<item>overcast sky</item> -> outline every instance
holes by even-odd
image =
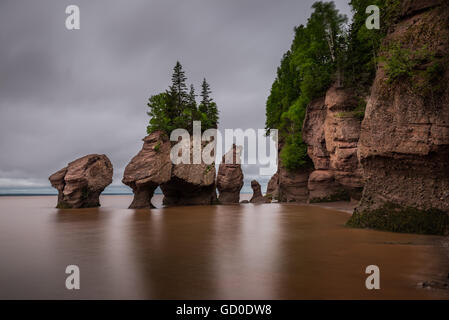
[[[306,23],[313,1],[287,0],[120,0],[73,1],[0,0],[0,186],[19,185],[48,185],[48,176],[78,157],[92,153],[105,153],[114,164],[114,184],[119,184],[126,164],[140,150],[148,121],[146,102],[149,96],[165,90],[169,86],[173,66],[178,59],[185,69],[189,83],[194,83],[198,93],[202,78],[207,77],[220,111],[220,128],[264,128],[266,100],[282,55],[291,45],[294,26]],[[71,4],[79,5],[81,15],[81,30],[68,31],[65,27],[65,7]],[[349,16],[350,10],[346,0],[335,1],[338,9]]]

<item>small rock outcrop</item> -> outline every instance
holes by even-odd
[[[278,147],[278,170],[271,178],[267,187],[267,198],[276,199],[280,202],[290,202],[307,203],[309,194],[308,187],[308,181],[311,170],[308,168],[293,170],[288,170],[283,166],[279,156],[283,146],[282,140],[280,141]]]
[[[134,199],[130,206],[131,209],[152,208],[151,200],[156,188],[160,187],[164,195],[163,204],[168,206],[173,205],[196,205],[211,204],[216,201],[215,182],[215,165],[202,163],[198,164],[173,164],[170,158],[170,152],[173,145],[166,134],[160,131],[155,131],[143,139],[144,143],[142,149],[131,161],[125,169],[124,176],[122,182],[132,188],[134,193]],[[193,143],[190,143],[192,152]]]
[[[148,208],[154,207],[151,202],[155,189],[160,185],[169,181],[172,175],[172,163],[170,159],[170,155],[171,143],[168,138],[164,133],[158,131],[151,134],[143,139],[143,146],[141,150],[131,161],[125,168],[124,175],[122,182],[133,190],[134,198],[129,208],[131,209]]]
[[[266,196],[268,198],[271,200],[278,200],[279,198],[279,183],[278,172],[276,172],[271,178],[268,183],[267,187]]]
[[[253,195],[251,199],[250,198],[250,203],[268,203],[270,202],[267,198],[262,195],[261,188],[260,184],[255,180],[252,180],[251,183],[251,187],[253,191]]]
[[[241,167],[241,147],[234,144],[231,150],[222,157],[222,162],[219,167],[217,177],[217,183],[216,183],[219,194],[218,199],[220,203],[225,204],[239,203],[240,196],[240,192],[244,184],[243,179],[243,173]],[[232,163],[226,163],[226,158],[232,159]]]
[[[108,185],[112,183],[113,167],[107,156],[95,154],[91,154],[78,159],[68,164],[68,166],[60,170],[49,177],[52,186],[58,190],[58,199],[57,208],[83,208],[96,207],[100,206],[99,197],[101,193]]]

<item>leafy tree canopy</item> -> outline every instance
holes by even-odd
[[[181,64],[178,61],[173,70],[172,83],[168,89],[164,92],[151,96],[147,105],[150,109],[147,113],[150,117],[149,124],[147,127],[148,134],[158,130],[164,131],[168,134],[175,129],[182,128],[187,130],[192,134],[192,125],[193,121],[201,121],[203,131],[210,128],[217,128],[218,124],[218,112],[217,105],[210,96],[211,93],[210,86],[205,79],[203,80],[201,96],[202,100],[199,106],[197,104],[194,86],[191,84],[189,90],[186,84],[187,78]]]
[[[270,92],[266,105],[266,128],[268,133],[270,129],[278,129],[281,141],[284,146],[280,155],[282,165],[291,170],[311,165],[307,155],[307,147],[302,139],[302,128],[307,106],[313,99],[323,96],[332,83],[342,86],[360,87],[365,88],[371,84],[376,70],[377,56],[381,41],[385,34],[392,15],[392,10],[383,10],[399,0],[351,0],[350,4],[354,13],[352,22],[348,29],[346,16],[339,13],[333,2],[315,2],[312,7],[313,11],[305,26],[301,25],[294,28],[294,37],[291,47],[283,56]],[[381,11],[381,30],[368,30],[365,25],[365,21],[368,16],[365,11],[368,5],[378,5]]]

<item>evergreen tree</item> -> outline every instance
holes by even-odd
[[[213,101],[211,100],[210,96],[211,92],[210,87],[205,78],[204,78],[202,83],[202,87],[201,96],[202,97],[201,104],[205,106],[206,106]]]
[[[205,79],[203,79],[202,86],[201,96],[202,98],[201,102],[199,106],[199,110],[201,117],[203,131],[210,128],[218,128],[218,111],[217,106],[210,96],[211,92],[210,86]]]
[[[193,129],[193,121],[199,120],[198,110],[197,107],[195,90],[193,84],[191,84],[190,89],[190,91],[187,97],[187,105],[184,112],[185,114],[185,119],[187,122],[187,130],[192,133]]]
[[[179,61],[178,60],[173,70],[172,79],[172,83],[167,94],[169,95],[170,105],[170,110],[169,114],[172,119],[174,127],[177,128],[182,128],[189,129],[191,126],[188,108],[189,95],[188,95],[186,82],[187,78]]]
[[[183,70],[182,66],[178,60],[173,70],[172,80],[172,84],[169,89],[170,94],[173,98],[176,105],[179,109],[180,112],[186,104],[187,96],[188,98],[186,81],[187,79]]]
[[[150,109],[147,113],[151,118],[147,130],[148,134],[158,130],[165,131],[168,135],[173,130],[177,128],[185,128],[192,134],[192,127],[193,121],[198,120],[202,121],[202,131],[211,128],[216,128],[218,123],[218,111],[215,103],[210,96],[211,92],[209,84],[203,79],[201,96],[202,98],[200,105],[197,106],[195,90],[193,85],[190,86],[190,91],[187,90],[186,81],[187,79],[180,63],[178,61],[173,70],[172,83],[166,92],[151,96],[147,105]]]
[[[307,155],[307,147],[302,139],[302,127],[307,106],[312,99],[322,96],[333,81],[336,72],[340,67],[340,57],[344,49],[344,25],[346,17],[340,14],[332,2],[324,2],[318,1],[312,6],[314,10],[306,25],[294,28],[295,36],[290,49],[283,57],[267,101],[266,116],[266,130],[279,129],[280,139],[285,143],[280,155],[283,165],[290,170],[310,165],[310,160]]]

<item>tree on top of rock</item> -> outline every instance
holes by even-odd
[[[178,61],[173,69],[172,83],[166,92],[157,94],[150,97],[147,105],[150,109],[147,113],[151,118],[147,130],[147,134],[160,130],[170,134],[172,130],[179,128],[187,129],[192,134],[192,125],[193,121],[202,121],[202,131],[211,128],[216,128],[218,123],[218,113],[217,106],[210,96],[210,86],[204,79],[201,94],[202,100],[200,106],[197,106],[195,90],[192,84],[189,92],[186,84],[187,78],[181,64]]]
[[[175,106],[181,109],[184,107],[188,99],[187,87],[186,82],[187,79],[183,70],[182,66],[178,60],[173,70],[172,80],[172,84],[169,89],[170,94],[174,100]]]
[[[202,117],[201,121],[204,123],[204,129],[211,128],[218,128],[218,118],[219,120],[217,105],[210,96],[211,93],[210,86],[205,79],[203,79],[201,95],[202,99],[199,107],[199,111]]]

